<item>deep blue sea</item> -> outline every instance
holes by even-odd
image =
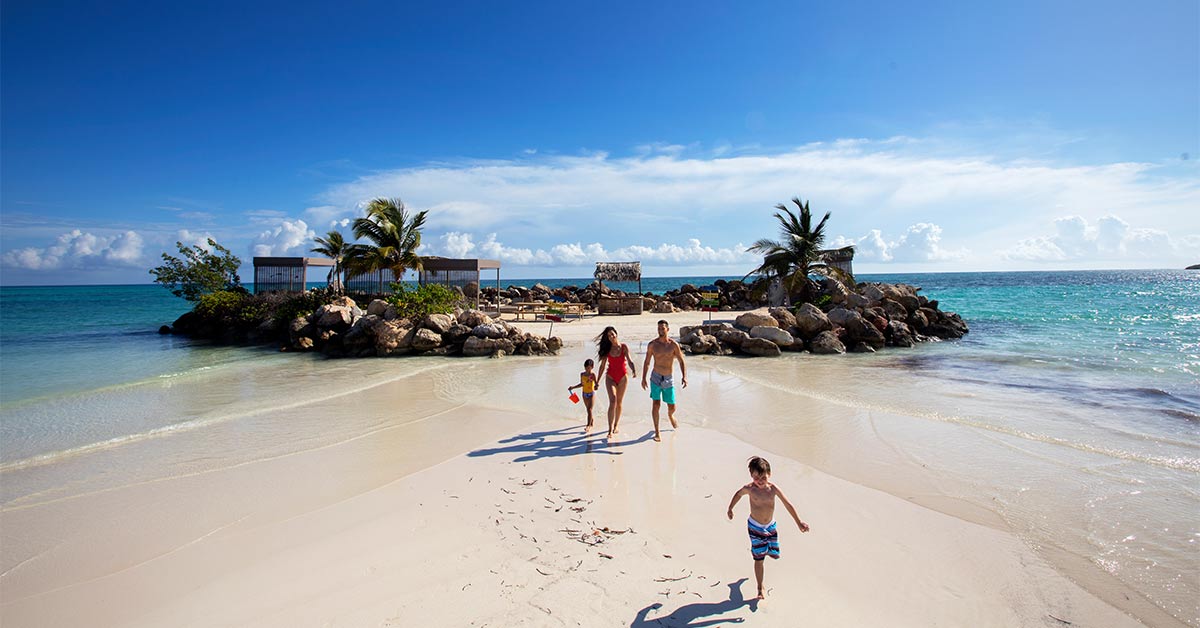
[[[705,426],[739,435],[768,434],[782,451],[816,467],[949,513],[962,512],[961,505],[991,513],[1069,576],[1141,618],[1161,611],[1191,626],[1200,624],[1200,271],[1172,270],[858,275],[860,281],[908,282],[969,322],[970,334],[958,341],[926,343],[912,349],[836,357],[789,353],[774,360],[696,358],[736,396],[749,389],[782,391],[791,400],[782,407],[715,418]],[[211,430],[240,433],[247,418],[369,388],[423,364],[419,360],[332,360],[260,348],[219,347],[156,333],[190,307],[157,285],[0,288],[0,471],[7,508],[30,495],[51,496],[103,479],[111,470],[87,466],[93,455],[153,442],[169,449],[173,435]],[[684,284],[708,285],[719,277],[643,278],[641,289],[659,294]],[[587,285],[589,278],[502,280],[502,285]],[[818,399],[846,410],[812,417]],[[187,465],[201,465],[210,455],[188,450]],[[839,435],[849,447],[814,447]],[[608,284],[632,292],[637,284]],[[859,456],[821,454],[859,450]]]

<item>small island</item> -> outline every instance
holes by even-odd
[[[303,292],[276,291],[252,294],[240,286],[240,260],[210,238],[207,247],[177,245],[183,259],[163,254],[165,264],[149,271],[177,296],[197,302],[192,310],[159,331],[230,344],[272,344],[284,351],[316,351],[330,357],[389,357],[407,355],[488,356],[557,354],[563,340],[529,333],[504,319],[505,313],[562,320],[570,309],[579,320],[587,313],[741,312],[733,320],[679,327],[679,342],[691,354],[777,356],[786,351],[820,354],[869,353],[887,347],[910,347],[928,340],[959,339],[969,331],[966,322],[954,312],[942,312],[937,301],[918,294],[921,288],[903,284],[855,283],[850,265],[853,248],[822,250],[828,213],[813,227],[809,204],[792,198],[796,210],[777,204],[781,240],[762,239],[747,250],[763,254],[763,262],[739,281],[717,280],[711,287],[685,284],[660,296],[650,292],[627,293],[604,286],[603,279],[641,278],[640,264],[597,263],[596,279],[588,286],[481,288],[477,277],[463,285],[424,283],[413,289],[396,280],[409,270],[422,270],[429,259],[416,254],[427,211],[410,215],[400,199],[377,198],[367,204],[365,217],[355,220],[354,235],[372,244],[348,243],[339,231],[330,231],[313,250],[331,259],[327,287]],[[390,286],[391,293],[361,295],[365,309],[342,289],[365,275],[375,287]]]

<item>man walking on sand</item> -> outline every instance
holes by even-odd
[[[677,428],[677,421],[674,416],[675,412],[675,389],[673,383],[673,364],[677,358],[681,368],[681,383],[685,389],[687,385],[686,367],[680,345],[669,337],[669,323],[665,320],[659,320],[657,324],[658,338],[648,343],[643,368],[642,388],[647,389],[647,374],[650,378],[649,388],[653,402],[652,413],[655,441],[661,441],[659,426],[661,401],[665,401],[668,406],[668,418],[673,428]],[[652,372],[649,365],[653,357],[654,363]]]

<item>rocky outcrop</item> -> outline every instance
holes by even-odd
[[[778,355],[781,350],[811,352],[815,354],[837,354],[849,352],[871,353],[887,347],[911,347],[926,340],[960,338],[969,331],[965,322],[956,313],[940,311],[937,300],[930,300],[918,294],[919,288],[904,284],[864,283],[851,290],[836,281],[829,280],[817,286],[818,300],[823,306],[807,303],[792,309],[777,307],[746,312],[737,316],[733,327],[725,324],[681,328],[681,345],[695,353],[739,353],[758,356]]]

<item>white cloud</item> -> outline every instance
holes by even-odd
[[[828,243],[831,248],[838,248],[851,245],[856,247],[855,261],[882,262],[903,262],[922,263],[960,260],[967,256],[968,252],[965,248],[945,249],[941,241],[942,227],[931,223],[918,223],[909,226],[904,234],[894,241],[886,241],[880,229],[873,229],[866,235],[856,239],[839,236]]]
[[[207,231],[202,233],[196,233],[186,229],[183,229],[177,232],[177,241],[186,246],[197,246],[206,251],[210,251],[211,247],[207,244],[209,239],[215,239],[213,235]]]
[[[1025,252],[1033,258],[1055,254],[1036,242],[1038,220],[1071,208],[1101,233],[1091,242],[1065,235],[1056,243],[1071,258],[1084,243],[1098,251],[1134,247],[1133,240],[1150,241],[1150,234],[1122,235],[1120,223],[1100,223],[1105,214],[1137,215],[1145,228],[1168,232],[1177,239],[1200,230],[1200,186],[1191,164],[1112,163],[1082,166],[1024,159],[1010,160],[972,153],[955,155],[944,142],[900,137],[883,140],[848,139],[768,153],[759,149],[721,146],[702,156],[695,145],[649,144],[635,148],[633,156],[615,157],[603,152],[572,156],[533,154],[514,160],[460,160],[376,173],[328,189],[321,199],[330,208],[357,208],[366,199],[381,196],[401,196],[412,209],[430,209],[427,227],[431,233],[496,233],[497,250],[518,259],[550,258],[563,261],[597,257],[573,249],[571,242],[599,242],[608,253],[624,249],[673,261],[681,256],[654,244],[631,250],[631,242],[686,242],[685,238],[700,238],[716,250],[778,234],[771,207],[798,195],[810,201],[817,216],[832,210],[831,232],[868,235],[853,238],[863,260],[924,264],[954,261],[956,267],[1007,267],[997,250],[1026,239]]]
[[[1135,228],[1118,216],[1110,214],[1102,217],[1093,224],[1084,217],[1076,215],[1061,217],[1054,220],[1054,234],[1020,239],[1014,246],[998,252],[1003,259],[1018,261],[1066,262],[1071,261],[1109,261],[1113,262],[1154,260],[1168,258],[1184,259],[1200,254],[1200,235],[1189,234],[1174,238],[1164,230],[1148,228]]]
[[[489,233],[483,242],[477,244],[471,234],[460,232],[446,232],[434,242],[427,242],[421,249],[421,254],[432,254],[450,257],[480,257],[517,265],[554,266],[585,266],[598,261],[639,261],[665,266],[752,264],[757,262],[757,257],[745,252],[745,246],[741,244],[728,248],[716,248],[704,245],[697,239],[689,239],[685,245],[665,243],[656,246],[628,245],[609,251],[600,243],[565,243],[553,245],[548,250],[509,246],[498,240],[497,233]]]
[[[302,255],[312,248],[313,239],[317,234],[302,220],[285,220],[280,221],[276,226],[261,233],[255,238],[252,249],[255,256],[271,256]]]
[[[30,270],[81,269],[135,267],[143,262],[143,238],[135,231],[126,231],[110,236],[99,236],[76,229],[59,236],[54,244],[45,248],[27,247],[6,252],[0,259],[5,266]]]

